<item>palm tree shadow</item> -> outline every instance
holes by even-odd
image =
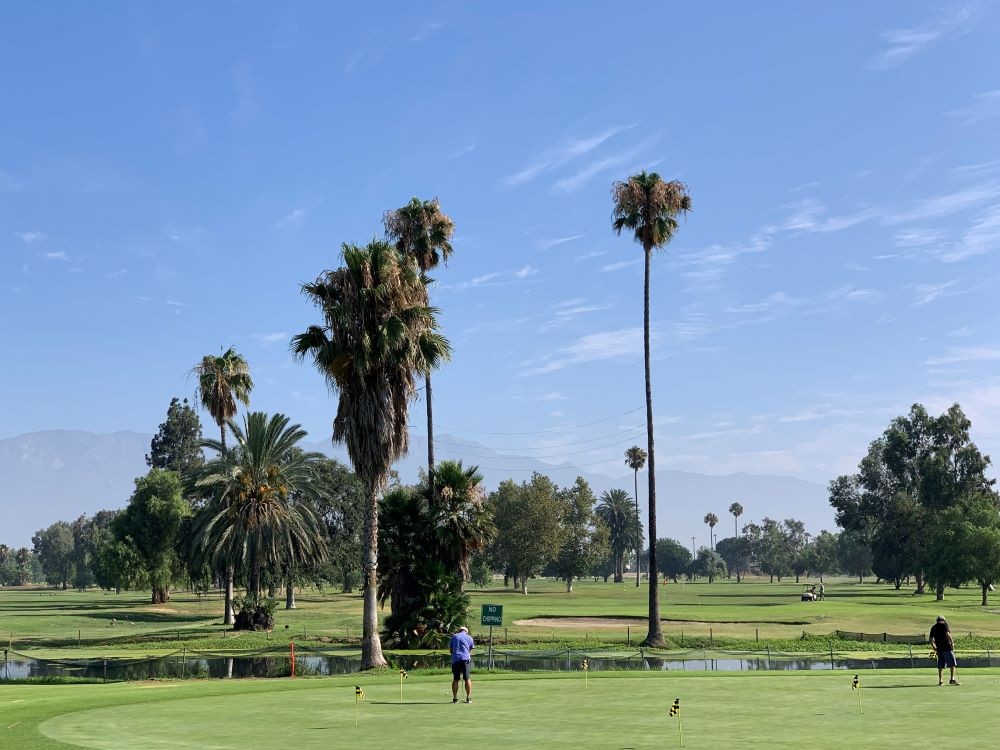
[[[893,689],[914,689],[936,687],[938,685],[930,684],[923,684],[919,685],[891,685],[869,686],[865,686],[864,690]]]
[[[443,705],[451,702],[449,701],[406,701],[402,703],[395,701],[367,701],[371,705],[383,705],[404,706],[411,705],[415,706],[420,705]]]

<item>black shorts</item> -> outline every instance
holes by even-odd
[[[454,680],[469,680],[470,676],[471,662],[467,660],[452,662],[452,672]]]

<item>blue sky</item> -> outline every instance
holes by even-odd
[[[623,473],[622,451],[640,438],[642,270],[639,248],[610,230],[610,183],[644,167],[688,182],[695,208],[653,270],[654,395],[660,466],[698,471],[787,474],[823,482],[856,465],[868,442],[915,400],[938,409],[958,400],[974,419],[974,436],[988,453],[1000,454],[1000,333],[996,332],[1000,258],[1000,5],[982,2],[700,4],[648,2],[611,14],[604,3],[556,2],[512,9],[489,4],[433,3],[346,9],[333,3],[5,4],[0,11],[0,316],[0,437],[53,428],[154,431],[171,396],[191,394],[185,373],[202,355],[233,344],[249,358],[256,381],[254,408],[288,413],[319,440],[328,434],[335,406],[318,374],[287,356],[288,338],[318,318],[297,287],[338,262],[339,244],[381,234],[381,214],[414,196],[438,198],[457,224],[453,262],[438,271],[433,297],[455,349],[454,361],[435,377],[438,430],[614,474]],[[420,402],[414,406],[414,433],[423,433]]]

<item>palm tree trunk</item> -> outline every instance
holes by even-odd
[[[640,523],[638,503],[637,482],[637,475],[638,469],[634,469],[634,492],[635,508],[636,530],[636,587],[640,587],[641,562],[641,542]]]
[[[368,504],[365,522],[365,533],[362,566],[364,575],[362,655],[361,669],[368,669],[387,666],[382,650],[378,626],[377,599],[378,520],[378,482],[370,481],[368,489]]]
[[[650,552],[648,565],[649,591],[648,618],[648,633],[643,645],[650,647],[665,646],[660,619],[658,573],[655,548],[657,536],[656,520],[654,429],[652,408],[650,350],[650,272],[652,247],[644,244],[645,266],[644,281],[644,324],[643,333],[648,455],[648,534],[650,541]]]
[[[429,372],[425,376],[425,393],[427,420],[428,462],[428,484],[430,491],[431,500],[435,497],[434,454],[433,421],[432,393],[431,378]]]
[[[297,609],[296,608],[294,588],[292,583],[288,582],[286,585],[286,599],[285,610]]]
[[[739,541],[738,536],[738,516],[734,514],[734,535],[736,558],[736,575],[737,583],[739,583],[741,579],[740,574]]]
[[[224,574],[225,578],[224,586],[225,590],[224,617],[224,625],[234,625],[234,619],[233,601],[234,595],[234,566],[227,566]]]

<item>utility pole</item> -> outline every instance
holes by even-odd
[[[692,546],[692,558],[696,558],[695,545],[695,536],[691,536]]]

